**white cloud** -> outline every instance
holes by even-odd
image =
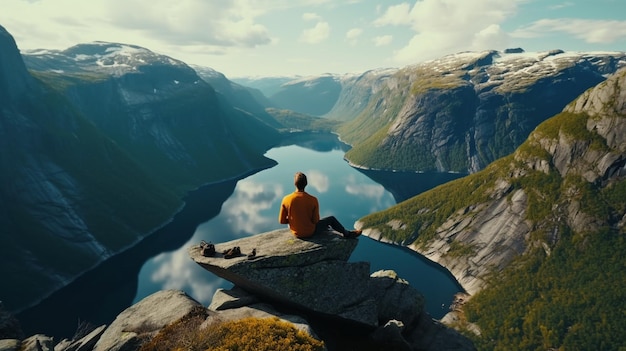
[[[407,25],[411,24],[410,8],[410,4],[406,3],[402,3],[402,4],[391,6],[387,9],[383,15],[374,21],[374,26],[397,25]]]
[[[304,13],[302,17],[303,20],[308,21],[318,21],[322,19],[318,14],[314,13]]]
[[[453,0],[417,0],[412,7],[405,3],[387,8],[383,15],[373,22],[376,26],[384,26],[389,25],[410,27],[414,34],[407,44],[394,53],[394,61],[399,64],[410,64],[420,61],[440,57],[447,54],[468,50],[476,50],[493,49],[495,45],[504,46],[508,43],[508,38],[499,25],[516,12],[518,4],[526,0],[513,0],[509,1],[487,0],[459,1]]]
[[[158,268],[150,275],[150,280],[161,285],[163,289],[173,289],[186,291],[197,300],[202,301],[210,301],[215,292],[223,282],[220,278],[206,279],[206,271],[198,268],[196,263],[189,259],[189,256],[186,250],[179,250],[172,253],[163,253],[154,258],[154,263]]]
[[[316,191],[320,193],[324,193],[328,191],[330,184],[330,180],[326,174],[317,170],[310,170],[306,172],[306,173],[309,186],[313,187]]]
[[[351,40],[356,40],[363,32],[364,31],[360,28],[352,28],[346,32],[346,39]]]
[[[364,31],[360,28],[352,28],[346,32],[346,40],[349,44],[353,46],[357,44],[358,43],[358,39]]]
[[[574,6],[574,3],[572,2],[564,2],[558,4],[552,5],[548,7],[551,10],[558,10],[569,7]]]
[[[608,20],[594,20],[565,18],[563,19],[543,19],[536,21],[531,24],[512,33],[512,37],[525,38],[536,38],[555,33],[565,33],[571,35],[588,43],[612,43],[617,41],[626,39],[626,21]]]
[[[310,44],[314,44],[321,43],[329,37],[330,33],[330,25],[326,22],[319,22],[312,28],[304,30],[300,37],[300,41],[306,43]]]
[[[228,223],[231,228],[233,233],[248,234],[255,234],[258,228],[268,227],[276,221],[274,215],[270,218],[263,215],[263,211],[271,208],[273,203],[280,200],[283,193],[282,187],[276,184],[263,184],[257,183],[247,180],[241,180],[238,185],[236,191],[223,205],[223,213],[227,214]]]
[[[358,180],[354,175],[350,175],[347,179],[345,188],[345,192],[354,196],[363,198],[363,201],[371,204],[372,208],[371,209],[372,212],[380,211],[381,209],[388,208],[395,204],[392,198],[385,196],[386,192],[385,188],[378,184],[364,184],[358,181]],[[390,202],[384,201],[386,198]]]
[[[381,36],[377,36],[372,39],[372,40],[377,47],[381,46],[385,46],[391,44],[393,37],[390,35],[385,35]]]
[[[151,37],[178,44],[197,44],[227,46],[243,46],[252,47],[271,43],[267,28],[256,22],[256,18],[265,11],[255,7],[251,1],[221,1],[191,0],[176,2],[165,0],[108,0],[106,4],[106,13],[112,24],[129,30],[142,32]]]

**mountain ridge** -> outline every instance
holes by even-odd
[[[495,51],[462,53],[403,68],[390,77],[385,77],[386,83],[379,92],[366,99],[368,106],[358,116],[338,129],[339,135],[354,147],[345,156],[351,163],[368,168],[414,171],[437,171],[476,172],[494,160],[511,152],[524,141],[533,128],[547,118],[557,113],[567,104],[584,91],[604,80],[606,75],[626,65],[626,54],[622,52],[597,54],[581,53],[565,53],[559,49],[543,53],[516,53],[506,54]]]
[[[580,285],[578,274],[591,275],[606,260],[610,262],[621,256],[626,220],[626,137],[626,69],[622,69],[566,106],[561,113],[541,123],[515,152],[494,162],[481,171],[445,184],[381,212],[363,217],[357,224],[369,237],[406,246],[447,268],[472,297],[466,309],[460,309],[460,316],[450,318],[462,322],[466,311],[469,321],[478,321],[485,338],[474,336],[482,342],[501,345],[512,338],[521,343],[537,343],[537,336],[530,325],[521,333],[515,333],[500,324],[489,330],[484,329],[497,318],[504,318],[508,321],[537,319],[537,313],[547,313],[546,308],[567,315],[569,320],[587,335],[586,345],[590,348],[600,335],[613,345],[620,342],[618,334],[604,334],[597,325],[586,323],[588,319],[605,318],[616,324],[622,324],[610,304],[603,304],[601,311],[574,307],[571,297],[552,304],[545,302],[549,297],[559,295],[548,279],[560,280],[575,294],[592,294],[595,301],[615,301],[623,298],[622,293],[611,288],[615,279],[624,279],[620,264],[604,268],[606,274],[596,279],[595,286]],[[581,342],[576,334],[559,328],[554,320],[542,322],[554,336],[550,341],[554,347]],[[509,302],[499,287],[503,287],[510,296],[525,296],[521,305]],[[598,263],[580,266],[582,261]],[[529,304],[541,312],[528,309]],[[542,275],[532,274],[541,269]]]

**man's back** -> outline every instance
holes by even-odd
[[[317,198],[303,191],[296,191],[283,198],[279,215],[279,223],[286,224],[288,223],[291,230],[294,235],[301,238],[313,236],[315,230],[316,224],[319,220],[319,206]]]

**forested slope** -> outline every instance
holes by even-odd
[[[540,124],[514,153],[496,161],[482,171],[443,185],[381,212],[364,217],[358,222],[367,235],[408,246],[447,267],[472,296],[460,313],[459,326],[481,331],[473,339],[485,350],[591,349],[618,350],[626,344],[626,340],[620,326],[626,325],[623,302],[626,298],[626,262],[623,258],[626,242],[626,70],[621,71],[585,93],[566,107],[564,111]]]

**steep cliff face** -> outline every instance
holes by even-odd
[[[339,133],[355,147],[345,156],[353,163],[371,168],[429,171],[477,172],[491,162],[514,151],[538,124],[559,112],[567,104],[584,91],[604,80],[606,75],[615,71],[626,64],[626,53],[567,53],[557,50],[543,53],[504,53],[493,51],[452,55],[440,59],[401,69],[391,77],[383,76],[387,86],[378,92],[364,97],[368,104],[354,120],[340,128]],[[336,105],[335,110],[341,110],[341,106]],[[377,125],[377,129],[371,129],[371,125]]]
[[[359,223],[370,237],[406,245],[448,268],[467,291],[472,295],[485,287],[485,280],[489,273],[501,270],[532,248],[542,248],[548,256],[565,231],[576,233],[595,233],[602,230],[623,231],[626,222],[625,201],[619,194],[626,181],[626,70],[620,70],[604,82],[584,93],[556,116],[542,123],[514,153],[493,163],[482,171],[452,182],[408,200],[391,209],[365,217]]]
[[[8,33],[0,28],[1,35],[4,39],[0,45],[0,78],[11,83],[0,86],[2,105],[0,113],[0,221],[3,230],[0,239],[0,274],[5,281],[2,299],[9,310],[21,308],[54,291],[81,273],[126,247],[135,243],[169,217],[181,204],[180,200],[169,190],[160,185],[112,141],[103,135],[64,98],[36,81],[27,73],[15,44]]]
[[[387,69],[371,70],[359,75],[347,75],[340,78],[342,88],[336,102],[333,107],[324,117],[341,121],[349,121],[354,119],[365,110],[373,96],[382,90],[384,86],[395,85],[394,74],[399,70],[391,68]]]
[[[0,101],[12,100],[22,95],[31,83],[32,79],[28,74],[24,63],[19,54],[16,43],[11,35],[0,25],[0,46],[3,50],[0,53],[0,72],[3,72],[0,76]]]
[[[110,257],[135,244],[171,218],[183,203],[180,199],[185,192],[204,183],[237,176],[274,163],[261,155],[276,139],[276,131],[251,113],[233,108],[220,98],[210,86],[196,75],[195,71],[183,63],[139,47],[106,43],[80,45],[61,52],[38,51],[24,56],[31,70],[29,74],[11,35],[0,27],[0,223],[3,229],[0,238],[0,274],[3,278],[2,300],[9,310],[17,311],[39,300]]]
[[[226,76],[208,67],[192,66],[201,78],[211,85],[217,92],[223,96],[230,105],[250,113],[269,125],[276,128],[282,127],[279,123],[266,112],[265,108],[273,106],[273,103],[259,90],[242,86],[226,78]]]
[[[342,87],[339,81],[338,77],[329,74],[320,76],[298,78],[282,84],[277,92],[268,97],[278,108],[292,110],[297,112],[314,116],[321,116],[327,113],[332,109],[336,102]]]

